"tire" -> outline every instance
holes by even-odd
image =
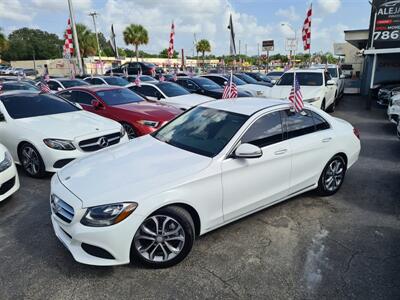
[[[346,163],[343,157],[339,155],[335,155],[326,165],[322,173],[318,182],[318,186],[317,191],[320,196],[330,196],[336,193],[340,188],[344,180],[347,167]],[[332,180],[329,179],[332,178]]]
[[[179,263],[188,255],[192,248],[195,237],[195,229],[193,221],[190,214],[183,208],[175,206],[168,206],[157,211],[145,220],[141,225],[135,234],[131,248],[131,253],[134,260],[147,267],[156,268],[165,268],[173,266]],[[170,230],[164,231],[163,226],[169,226]],[[157,221],[158,223],[158,231],[157,228]]]
[[[121,124],[124,128],[127,134],[129,139],[132,139],[137,137],[138,136],[135,129],[134,128],[134,127],[127,123],[123,122]]]
[[[328,107],[327,112],[332,113],[335,111],[336,107],[336,96],[335,99],[333,103]]]
[[[42,178],[46,175],[46,171],[45,166],[40,154],[37,150],[32,144],[28,143],[24,143],[19,147],[19,151],[18,151],[20,163],[26,174],[31,177],[38,178]]]
[[[326,109],[325,104],[326,106],[325,102],[326,103],[324,98],[321,104],[321,110],[325,111]]]

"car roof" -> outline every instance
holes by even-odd
[[[287,105],[290,103],[289,100],[283,100],[262,98],[250,97],[240,97],[240,98],[225,100],[217,100],[204,103],[199,106],[217,109],[245,115],[249,116],[261,110],[275,106],[282,105]]]
[[[95,92],[99,91],[110,90],[121,89],[125,88],[121,86],[109,85],[84,85],[80,86],[77,86],[68,88],[65,90],[83,90]]]
[[[82,81],[82,79],[78,78],[72,78],[74,79],[68,78],[50,78],[50,80],[54,80],[62,82],[64,81],[68,81],[75,80]]]
[[[23,96],[35,94],[39,94],[42,93],[38,90],[39,91],[27,90],[13,90],[9,91],[5,91],[1,93],[0,94],[0,98],[4,97],[5,96],[12,96],[16,95]],[[55,95],[53,94],[48,94],[51,95]]]
[[[332,64],[314,64],[316,65],[311,65],[311,68],[323,68],[327,67],[330,68],[334,68],[338,67],[338,65]]]
[[[286,73],[322,73],[325,71],[322,69],[314,68],[316,69],[294,69],[294,70],[292,69],[285,72]]]

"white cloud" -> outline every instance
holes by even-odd
[[[36,7],[41,9],[52,10],[67,10],[68,8],[68,4],[66,0],[32,0],[32,4]],[[92,6],[92,1],[90,0],[74,0],[73,2],[73,6],[74,10],[81,11],[89,11]]]
[[[296,12],[296,10],[294,6],[289,6],[288,8],[284,9],[279,9],[274,15],[282,17],[290,21],[295,21],[299,19],[299,15]]]
[[[30,22],[34,18],[35,14],[25,8],[22,4],[20,0],[1,0],[0,3],[0,19],[6,19],[17,22]]]
[[[333,13],[337,12],[341,5],[341,0],[318,0],[318,4],[324,12],[329,13]]]

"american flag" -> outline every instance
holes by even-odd
[[[177,81],[178,80],[176,70],[175,70],[173,74],[173,79],[172,77],[173,81]]]
[[[307,12],[307,16],[304,22],[303,28],[302,31],[302,38],[303,42],[304,50],[310,50],[311,44],[311,26],[312,8],[312,4],[311,4],[309,9]]]
[[[237,98],[238,94],[238,90],[236,85],[233,81],[233,75],[231,70],[231,72],[229,81],[225,86],[223,92],[222,99],[226,99]]]
[[[65,36],[65,42],[63,48],[63,53],[65,58],[70,59],[74,52],[73,40],[72,37],[72,32],[70,19],[68,19],[68,23]]]
[[[41,79],[40,85],[40,89],[41,93],[49,93],[50,91],[50,89],[46,81],[43,79],[42,81]]]
[[[165,81],[165,78],[163,74],[162,74],[160,78],[159,79],[160,83],[161,82]]]
[[[173,56],[174,52],[174,39],[175,31],[174,31],[175,29],[174,22],[172,22],[171,27],[170,38],[168,52],[168,57],[170,60]]]
[[[134,82],[135,86],[141,87],[141,83],[140,76],[142,75],[142,71],[140,70],[137,75]]]
[[[300,85],[297,79],[296,74],[297,73],[293,73],[294,79],[293,85],[290,92],[289,97],[288,99],[291,101],[294,107],[296,112],[298,112],[302,110],[304,106],[303,101],[303,97],[301,91]]]

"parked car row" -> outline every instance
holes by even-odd
[[[35,76],[39,73],[36,70],[27,68],[14,68],[10,66],[0,66],[0,73],[1,75],[5,75],[24,76]]]

